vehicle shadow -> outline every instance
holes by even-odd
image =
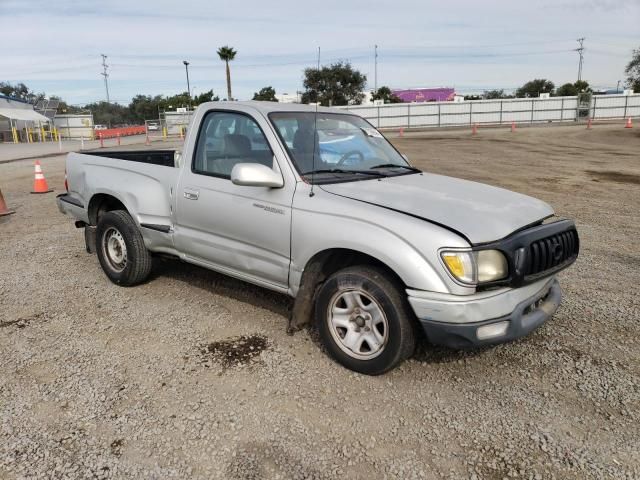
[[[283,317],[283,322],[282,326],[284,334],[291,309],[293,305],[293,299],[286,295],[261,287],[194,265],[172,259],[159,257],[154,259],[153,269],[149,278],[149,282],[159,277],[165,277],[180,281],[214,294],[219,295],[241,302],[265,309]],[[493,347],[486,347],[464,350],[457,350],[431,345],[421,331],[418,336],[417,347],[411,359],[420,362],[435,364],[444,363],[451,363],[480,356]],[[309,338],[320,350],[325,351],[316,330],[312,325],[308,325],[303,328],[308,330]]]
[[[430,344],[424,336],[420,336],[415,352],[411,358],[416,361],[433,364],[447,363],[451,363],[481,356],[493,348],[489,346],[470,349],[464,349],[460,350],[443,347]]]
[[[166,277],[186,283],[214,294],[220,295],[264,309],[279,315],[283,316],[283,330],[286,329],[286,322],[293,304],[293,299],[286,295],[263,288],[198,266],[167,258],[154,258],[153,269],[150,276],[149,282],[159,277]]]

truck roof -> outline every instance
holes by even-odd
[[[291,103],[285,103],[265,101],[252,101],[225,101],[207,102],[200,105],[200,107],[213,108],[227,108],[232,109],[236,106],[250,107],[265,114],[276,112],[315,112],[317,107],[314,105]],[[344,114],[348,114],[349,112],[341,109],[318,106],[317,111],[320,112]]]

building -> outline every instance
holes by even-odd
[[[297,92],[294,94],[285,93],[277,94],[275,96],[279,103],[301,103],[301,92]]]
[[[396,89],[392,90],[392,93],[400,98],[403,102],[408,103],[436,102],[447,101],[453,101],[455,94],[455,88],[428,88],[406,89]]]
[[[49,133],[49,128],[50,120],[45,116],[35,111],[33,105],[25,101],[16,98],[0,95],[0,142],[12,142],[16,143],[21,142],[44,141]]]
[[[185,108],[179,108],[175,111],[164,111],[162,115],[161,122],[164,128],[164,133],[170,135],[177,135],[181,134],[184,135],[194,113],[194,110],[189,110]]]
[[[53,119],[53,123],[58,133],[62,138],[79,140],[80,139],[94,139],[94,124],[93,115],[89,113],[90,114],[64,114],[62,115],[56,114]]]

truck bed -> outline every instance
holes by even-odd
[[[175,167],[175,150],[129,150],[127,151],[84,151],[82,154],[116,159],[149,164],[166,166],[171,167]]]

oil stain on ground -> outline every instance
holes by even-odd
[[[202,346],[200,350],[203,362],[206,367],[209,360],[213,360],[221,364],[223,368],[246,365],[250,363],[264,351],[268,346],[268,342],[267,338],[261,335],[244,335],[210,343]]]
[[[608,181],[618,183],[636,184],[640,184],[640,175],[624,173],[620,172],[612,171],[604,171],[586,170],[586,173],[590,174],[595,180],[600,181]]]
[[[110,445],[110,450],[113,456],[119,457],[122,455],[122,451],[124,443],[124,439],[115,439]]]

